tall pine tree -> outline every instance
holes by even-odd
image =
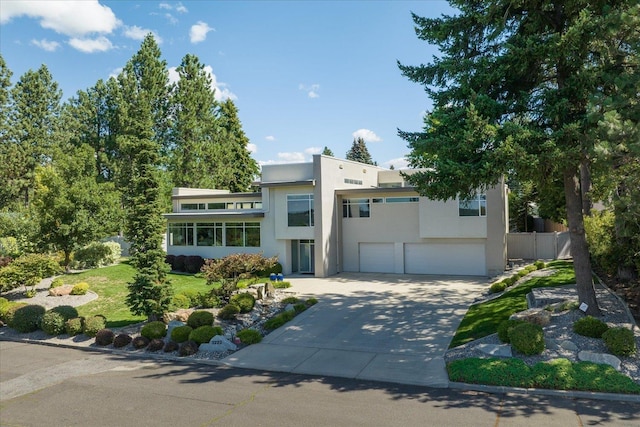
[[[365,142],[363,138],[359,137],[354,140],[352,146],[346,153],[346,159],[372,165],[376,164],[372,159]]]

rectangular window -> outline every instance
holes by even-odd
[[[225,224],[225,245],[233,247],[260,247],[260,222],[249,222],[245,223],[241,222],[235,223],[230,222]]]
[[[262,202],[254,202],[254,208],[257,209],[262,209]]]
[[[196,223],[196,242],[197,246],[223,246],[223,223],[215,223]]]
[[[226,204],[226,208],[229,209],[234,209],[234,202],[227,202]]]
[[[193,223],[171,223],[168,225],[169,237],[169,244],[173,246],[192,246],[194,243],[194,230]]]
[[[208,203],[208,209],[211,210],[222,210],[226,209],[226,203],[224,202],[211,202],[213,203]]]
[[[260,247],[260,222],[246,222],[245,225],[245,247]]]
[[[303,194],[301,195],[287,195],[288,226],[292,227],[305,226],[314,226],[314,201],[313,194]]]
[[[372,203],[376,204],[377,203],[384,203],[384,199],[382,198],[373,198],[372,201]]]
[[[416,203],[420,200],[419,199],[418,197],[387,197],[386,199],[386,203]]]
[[[261,202],[236,202],[236,209],[252,209],[256,208],[255,204],[260,204],[261,206]]]
[[[459,200],[459,216],[486,216],[486,194],[475,194],[472,198],[468,199]]]
[[[205,210],[205,203],[183,203],[185,204],[181,204],[181,210],[185,211],[190,210]]]
[[[361,185],[363,184],[362,180],[353,179],[345,178],[344,181],[344,183],[349,184]]]
[[[343,199],[343,218],[366,218],[370,217],[370,204],[369,199]]]

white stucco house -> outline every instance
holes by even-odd
[[[506,241],[508,228],[507,190],[504,182],[471,200],[433,201],[421,196],[404,181],[399,171],[316,154],[311,163],[264,165],[258,186],[260,191],[252,193],[233,193],[223,190],[175,188],[172,195],[173,213],[164,214],[168,222],[167,239],[167,253],[175,255],[199,255],[205,258],[218,258],[237,252],[263,252],[265,256],[277,256],[285,274],[310,273],[320,278],[343,272],[361,272],[490,276],[502,273],[507,263]]]

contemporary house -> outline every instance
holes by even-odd
[[[503,183],[469,200],[434,201],[421,196],[405,182],[399,171],[316,154],[311,163],[264,165],[258,191],[251,193],[233,193],[223,190],[175,188],[172,195],[173,213],[164,214],[168,222],[167,253],[175,255],[199,255],[205,258],[219,258],[237,252],[263,252],[265,256],[277,255],[285,273],[311,273],[318,277],[326,277],[341,272],[362,272],[493,276],[503,271],[507,262],[506,244],[508,225],[507,190]]]

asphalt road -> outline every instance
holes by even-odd
[[[589,425],[640,426],[640,404],[566,399],[555,397],[490,394],[334,378],[263,372],[203,364],[179,364],[160,360],[131,358],[110,354],[16,342],[0,341],[0,426],[7,426],[231,426],[532,426],[584,426]]]

